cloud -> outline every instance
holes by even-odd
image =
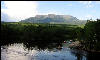
[[[89,14],[85,16],[87,19],[90,19],[94,16]]]
[[[46,15],[51,14],[62,15],[63,13],[52,10],[47,10],[49,11],[37,13],[40,15]]]
[[[96,1],[97,4],[100,4],[100,1]]]
[[[95,0],[96,4],[100,4],[100,1],[96,1]]]
[[[2,12],[1,12],[1,21],[3,21],[8,22],[12,20],[10,18],[6,13]]]
[[[81,3],[85,5],[86,5],[87,8],[92,7],[93,7],[92,2],[93,1],[79,1],[79,3]]]
[[[87,20],[92,18],[93,20],[95,16],[91,15],[92,14],[88,14],[84,16],[78,16],[77,18],[81,20]]]
[[[91,4],[93,2],[89,1],[79,1],[80,3],[87,4]]]
[[[23,20],[23,19],[35,16],[37,13],[37,6],[38,6],[37,2],[33,1],[4,1],[4,2],[6,9],[1,9],[2,13],[6,13],[9,17],[10,16],[11,19],[15,19],[17,21]],[[2,15],[2,14],[1,13],[1,15]]]

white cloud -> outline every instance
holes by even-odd
[[[86,7],[88,8],[89,7],[93,7],[93,5],[88,4]]]
[[[93,2],[89,1],[79,1],[80,3],[87,4],[91,4]]]
[[[40,15],[46,15],[51,14],[62,15],[63,13],[51,10],[49,10],[45,12],[37,13]]]
[[[97,4],[100,4],[100,1],[96,1]]]
[[[89,19],[94,18],[92,17],[94,16],[89,14],[85,16],[88,20]]]
[[[87,8],[91,7],[95,7],[92,5],[92,1],[78,1],[81,3],[85,5],[86,5]]]
[[[4,1],[5,7],[7,7],[7,9],[1,9],[2,12],[8,14],[6,15],[10,16],[11,19],[16,19],[14,20],[18,21],[22,20],[26,18],[35,16],[37,13],[37,4],[38,6],[37,2],[33,1]]]
[[[5,21],[6,22],[10,21],[10,17],[6,14],[7,13],[1,12],[1,21]]]
[[[78,17],[80,16],[76,17],[81,20],[87,20],[93,18],[91,19],[95,20],[95,16],[91,15],[92,14],[88,14],[84,16],[82,16]]]

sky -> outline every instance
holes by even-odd
[[[81,20],[84,20],[91,19],[91,18],[95,20],[95,19],[100,18],[100,12],[99,14],[100,8],[100,1],[1,1],[1,21],[12,22],[16,22],[26,19],[30,17],[33,17],[37,15],[45,15],[49,14],[64,15],[71,15]]]

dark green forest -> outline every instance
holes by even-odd
[[[93,50],[100,51],[100,20],[98,18],[97,21],[90,21],[88,20],[84,27],[83,31],[82,32],[84,33],[81,33],[82,38],[80,40],[82,41],[80,41],[83,46],[83,49],[88,50]]]
[[[80,41],[81,45],[80,48],[84,49],[85,50],[95,50],[100,51],[100,45],[99,47],[100,43],[100,21],[98,18],[97,21],[90,21],[88,20],[84,27],[81,27],[77,25],[60,24],[56,24],[42,23],[41,24],[39,23],[35,24],[37,23],[29,23],[13,22],[2,22],[1,25],[1,45],[6,45],[16,43],[23,43],[25,46],[30,47],[35,47],[33,46],[38,45],[38,48],[42,48],[40,47],[44,48],[42,47],[47,48],[47,47],[52,45],[55,43],[56,44],[60,44],[64,42],[63,41],[67,40],[65,41],[72,39],[70,40],[76,41],[76,40]],[[54,45],[54,47],[55,46],[57,45]]]

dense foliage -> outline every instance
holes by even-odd
[[[84,27],[84,30],[82,34],[84,35],[82,35],[83,39],[81,39],[81,42],[83,46],[83,49],[88,50],[99,50],[100,52],[100,45],[99,47],[100,43],[100,20],[98,18],[97,21],[88,21]]]
[[[32,47],[30,46],[38,45],[38,47],[41,47],[50,45],[54,43],[60,44],[61,43],[65,40],[71,39],[75,39],[76,37],[75,32],[74,30],[79,26],[73,25],[59,24],[39,24],[25,23],[2,23],[1,26],[1,45],[9,44],[14,43],[24,43],[26,45]]]
[[[56,46],[62,43],[63,41],[73,39],[71,40],[76,40],[80,41],[81,45],[81,46],[78,47],[81,48],[85,50],[91,51],[92,50],[100,51],[100,45],[99,47],[100,43],[100,21],[98,18],[97,21],[87,21],[87,22],[84,27],[82,25],[81,27],[76,25],[59,24],[44,24],[40,23],[42,24],[38,23],[40,24],[30,23],[24,23],[18,22],[14,23],[13,21],[13,23],[9,23],[3,22],[1,24],[1,45],[3,45],[15,43],[23,43],[26,44],[24,45],[28,47],[32,47],[36,45],[37,45],[38,48],[42,48],[40,47],[44,48],[42,47],[46,48],[52,45],[52,46]],[[57,45],[54,45],[55,44]]]

